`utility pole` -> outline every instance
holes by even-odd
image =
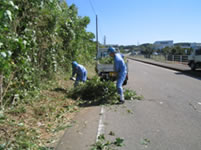
[[[106,46],[106,36],[104,36],[104,46]]]
[[[98,54],[99,45],[98,40],[98,16],[96,14],[96,48]]]

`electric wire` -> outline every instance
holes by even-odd
[[[95,16],[96,14],[97,16],[96,10],[91,0],[89,0],[90,6]],[[99,25],[98,31],[100,31],[100,36],[99,34],[100,37],[104,36],[102,33],[101,25],[100,20],[99,18],[98,23],[99,21],[98,25],[99,23],[98,27]]]
[[[95,10],[92,2],[90,1],[92,0],[89,0],[89,2],[94,14],[97,15],[97,14]]]

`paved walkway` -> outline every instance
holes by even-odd
[[[127,57],[130,59],[131,59],[142,62],[150,64],[159,66],[174,70],[179,71],[189,71],[190,69],[190,67],[188,65],[176,63],[166,63],[155,61],[151,59],[144,59],[132,57]]]
[[[191,71],[190,67],[188,65],[176,63],[177,62],[173,63],[168,63],[168,62],[166,63],[155,61],[151,59],[147,59],[137,58],[130,56],[129,56],[126,58],[133,60],[145,63],[154,65],[169,69],[174,70],[180,72],[182,73],[180,74],[184,74],[195,78],[201,80],[201,71],[200,69],[195,71]]]

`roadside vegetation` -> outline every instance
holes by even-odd
[[[179,46],[170,47],[166,47],[160,50],[158,50],[154,49],[154,48],[153,44],[145,44],[143,45],[144,44],[140,45],[137,49],[140,49],[141,53],[141,54],[146,55],[151,55],[155,53],[162,55],[185,55],[189,54],[188,55],[192,52],[192,48],[182,48]]]
[[[57,78],[57,82],[49,83],[49,86],[44,89],[39,92],[41,92],[38,97],[29,99],[29,102],[19,104],[5,109],[3,114],[1,114],[0,121],[0,132],[1,138],[0,143],[0,149],[28,149],[32,150],[45,149],[51,148],[53,143],[57,142],[57,138],[61,132],[63,130],[71,126],[74,113],[79,110],[75,101],[66,98],[66,94],[65,90],[72,84],[70,81],[66,81],[62,79]],[[61,74],[59,74],[60,78],[63,77]],[[60,85],[57,84],[60,83]]]
[[[155,49],[153,44],[145,43],[146,44],[142,44],[138,46],[134,45],[124,46],[115,46],[120,49],[120,51],[124,53],[128,53],[134,51],[137,53],[139,53],[143,55],[147,55],[148,56],[153,54],[168,55],[190,55],[193,49],[191,48],[182,48],[182,47],[178,45],[171,47],[166,47],[162,49]]]
[[[72,60],[75,60],[86,65],[92,63],[93,58],[95,55],[95,43],[93,42],[94,34],[86,31],[86,27],[90,21],[88,17],[82,17],[78,16],[77,8],[74,5],[68,6],[65,1],[55,0],[45,1],[47,0],[4,0],[0,2],[0,78],[0,91],[0,102],[2,111],[7,106],[23,101],[28,95],[33,94],[40,88],[40,83],[53,79],[58,72],[63,71],[70,73]]]
[[[75,123],[73,119],[75,113],[79,111],[79,106],[80,102],[70,98],[68,98],[67,91],[73,88],[73,81],[69,80],[70,75],[63,72],[63,73],[59,72],[53,80],[49,80],[45,83],[40,84],[42,89],[34,97],[30,97],[25,101],[11,106],[6,108],[3,113],[0,114],[0,150],[9,149],[13,150],[18,149],[43,150],[47,150],[54,149],[60,137],[63,135],[64,129],[72,127]],[[89,68],[95,67],[92,65],[90,65],[86,68],[89,72],[89,77],[94,76],[95,72]]]
[[[96,143],[92,145],[90,150],[115,150],[116,148],[124,146],[124,139],[122,138],[117,137],[119,138],[117,138],[113,141],[108,140],[106,139],[104,134],[102,134],[98,136],[98,139]],[[113,132],[112,131],[108,134],[111,136],[115,136]]]
[[[63,130],[72,126],[74,113],[79,111],[79,106],[83,106],[83,104],[114,104],[118,98],[114,83],[100,81],[99,77],[95,77],[95,65],[94,58],[96,53],[94,39],[94,34],[86,31],[86,28],[90,21],[89,17],[82,17],[78,16],[78,11],[75,5],[68,6],[65,0],[2,0],[0,3],[0,138],[0,150],[8,149],[13,150],[19,149],[41,150],[53,149],[54,145],[57,141],[59,135],[62,134]],[[69,80],[71,73],[71,62],[74,60],[87,67],[90,80],[76,88],[72,88],[73,83]],[[124,96],[128,99],[137,99],[136,93],[127,89]]]
[[[2,0],[0,3],[0,138],[0,149],[48,149],[44,147],[55,140],[50,137],[55,137],[59,131],[71,126],[71,119],[73,115],[78,109],[76,102],[66,97],[66,90],[73,84],[69,80],[71,72],[71,62],[75,60],[82,64],[89,67],[93,66],[93,61],[96,51],[95,52],[94,34],[86,31],[86,28],[90,21],[89,17],[82,17],[78,16],[78,11],[75,5],[68,6],[64,0]]]

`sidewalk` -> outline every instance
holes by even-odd
[[[155,61],[151,59],[147,59],[135,58],[130,56],[128,57],[127,58],[138,61],[145,63],[146,63],[162,67],[173,70],[182,72],[186,71],[190,71],[191,70],[189,66],[187,65],[176,63],[166,63]]]
[[[180,72],[182,74],[184,74],[191,77],[201,80],[201,71],[200,69],[195,71],[191,71],[190,67],[188,65],[176,63],[169,63],[158,62],[151,59],[135,58],[131,56],[129,56],[126,58],[133,60],[149,64],[165,68]]]

